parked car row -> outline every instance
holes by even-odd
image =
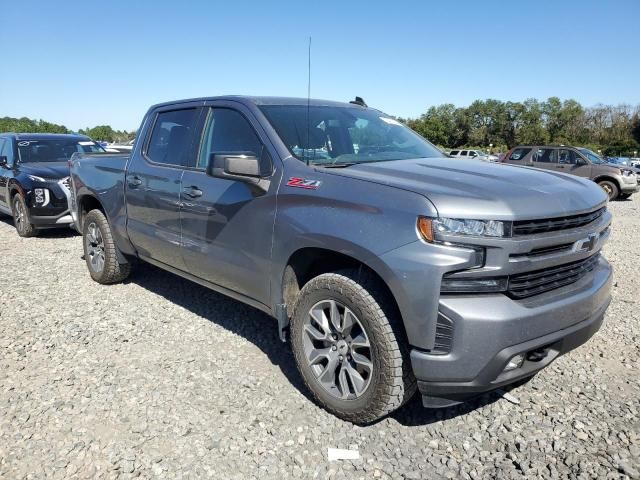
[[[477,394],[530,378],[559,357],[587,341],[600,327],[611,298],[612,268],[600,253],[610,234],[611,214],[607,209],[607,196],[590,179],[563,175],[547,169],[518,168],[500,163],[478,162],[468,154],[454,162],[420,135],[359,99],[349,103],[281,98],[233,96],[186,100],[155,105],[148,110],[130,154],[108,154],[87,138],[2,136],[5,212],[12,212],[21,236],[32,234],[39,225],[33,220],[55,204],[47,225],[71,218],[83,237],[84,256],[90,277],[101,285],[120,282],[128,276],[137,258],[246,303],[274,317],[282,341],[289,339],[300,375],[317,403],[340,418],[357,423],[373,422],[405,404],[418,389],[425,407],[442,407],[457,404]],[[523,147],[507,161],[524,163],[543,147]],[[576,167],[585,154],[573,152]],[[561,152],[541,153],[559,159]],[[69,203],[55,203],[68,195]]]
[[[635,168],[624,165],[619,165],[608,162],[589,149],[569,146],[533,146],[518,146],[510,150],[502,161],[509,164],[526,166],[573,175],[589,179],[597,183],[605,192],[611,201],[618,198],[626,199],[640,190],[640,178]]]
[[[471,159],[490,161],[494,162],[499,160],[499,156],[494,154],[490,154],[480,150],[453,150],[449,152],[450,156],[454,158]]]

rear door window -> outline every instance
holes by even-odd
[[[460,156],[467,156],[468,152],[466,151],[461,151],[460,154]]]
[[[534,159],[535,162],[553,164],[557,163],[557,149],[541,148],[536,151]]]
[[[153,162],[163,164],[175,166],[192,167],[195,163],[191,147],[198,116],[198,109],[192,108],[162,112],[158,113],[146,149],[146,157]]]
[[[515,148],[509,157],[508,160],[520,161],[522,160],[531,152],[532,148]]]

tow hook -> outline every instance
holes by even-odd
[[[533,362],[538,362],[542,360],[546,357],[548,353],[548,349],[546,348],[540,348],[535,350],[534,350],[527,353],[527,360]]]

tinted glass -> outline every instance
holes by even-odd
[[[428,141],[394,119],[389,117],[374,109],[342,106],[272,105],[260,107],[292,154],[297,158],[311,164],[325,166],[431,157],[442,157],[442,153]]]
[[[553,149],[538,149],[535,155],[534,161],[544,163],[557,163],[557,150]]]
[[[455,151],[451,151],[450,154],[450,155],[454,156],[458,154],[460,152],[456,150]]]
[[[196,167],[205,169],[212,154],[236,152],[252,153],[259,158],[262,150],[262,145],[257,135],[248,121],[242,114],[235,110],[223,108],[212,108],[208,117]]]
[[[104,152],[104,149],[92,140],[60,137],[61,138],[27,139],[23,139],[17,141],[19,158],[21,163],[42,162],[60,162],[68,160],[75,152],[86,153],[93,153]]]
[[[191,141],[197,120],[197,108],[162,112],[158,114],[147,146],[146,155],[150,160],[159,163],[180,166],[193,166],[192,156],[190,154]]]
[[[468,152],[466,151],[462,151],[461,150],[460,155],[465,156],[469,155],[468,154]]]
[[[524,159],[524,157],[533,149],[529,148],[515,148],[509,157],[508,160],[512,160],[517,161]]]

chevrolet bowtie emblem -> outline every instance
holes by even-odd
[[[591,252],[595,247],[597,243],[599,237],[599,233],[592,233],[585,239],[581,240],[581,241],[579,249],[580,251],[584,251]]]

